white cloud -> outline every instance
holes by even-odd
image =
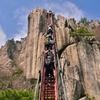
[[[27,33],[27,27],[25,26],[23,26],[22,29],[18,30],[18,33],[15,34],[14,40],[20,40],[22,38],[26,37]]]
[[[54,8],[56,12],[57,10],[56,14],[60,14],[66,18],[70,18],[68,17],[72,18],[75,18],[76,21],[79,21],[81,18],[82,17],[84,16],[84,12],[80,9],[74,4],[68,1],[65,2],[61,4],[56,4],[52,3],[50,4],[46,3],[45,6],[46,7],[52,6],[51,7],[53,10]]]
[[[27,25],[28,24],[27,19],[29,12],[29,10],[24,7],[22,7],[20,8],[15,10],[14,13],[14,18],[18,19],[17,20],[18,29],[17,27],[18,31],[14,36],[14,40],[20,40],[22,38],[26,37],[28,28]]]
[[[6,41],[6,34],[5,34],[3,29],[2,28],[0,24],[0,47],[4,45]]]

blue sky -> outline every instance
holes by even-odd
[[[68,18],[74,17],[78,22],[82,17],[87,17],[88,20],[93,20],[97,19],[100,20],[100,14],[99,12],[100,8],[99,3],[100,5],[100,0],[0,0],[0,47],[5,44],[5,42],[9,39],[15,38],[13,39],[16,40],[20,40],[20,38],[22,38],[26,37],[27,33],[27,25],[28,27],[27,17],[30,13],[30,12],[38,7],[43,8],[47,10],[51,5],[51,7],[55,13],[55,15],[60,14],[65,17]]]

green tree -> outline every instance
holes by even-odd
[[[12,76],[16,75],[14,74],[19,74],[23,73],[23,70],[19,68],[15,71],[13,71]]]
[[[13,67],[15,64],[16,66],[16,61],[10,61],[10,65]]]
[[[81,18],[80,22],[84,24],[86,24],[87,20],[87,19],[88,18],[85,17]]]
[[[86,27],[82,26],[75,31],[77,32],[71,32],[70,30],[68,34],[75,35],[76,35],[89,36],[91,36],[96,35],[88,30],[85,30],[85,28]]]
[[[73,18],[74,23],[76,23],[76,20]]]

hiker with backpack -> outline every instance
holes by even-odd
[[[47,54],[47,56],[51,56],[51,60],[53,61],[54,60],[54,56],[53,52],[49,46],[49,48],[46,52],[45,50],[45,54]]]
[[[44,66],[46,70],[47,83],[48,86],[49,84],[49,73],[51,78],[53,75],[53,69],[55,69],[54,64],[55,63],[51,60],[51,56],[48,56],[45,62]]]
[[[47,47],[47,51],[49,48],[52,49],[52,45],[55,43],[53,39],[52,41],[51,38],[46,37],[45,42],[45,46]]]
[[[50,38],[51,39],[52,39],[52,35],[50,34],[49,33],[46,37]]]
[[[51,29],[52,31],[52,25],[50,24],[49,23],[48,30]]]
[[[47,33],[47,35],[50,34],[52,35],[53,31],[52,31],[51,27],[49,27]]]
[[[48,12],[51,18],[52,11],[51,6],[48,10]]]

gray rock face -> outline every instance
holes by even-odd
[[[100,20],[96,20],[92,21],[91,23],[88,23],[90,24],[86,26],[87,29],[91,31],[93,29],[96,27],[100,26],[99,21]]]
[[[56,37],[57,45],[59,54],[59,56],[66,47],[67,46],[75,42],[75,39],[73,37],[69,37],[71,36],[67,33],[70,31],[71,31],[71,29],[75,30],[75,22],[74,24],[73,20],[70,19],[68,20],[64,17],[58,14],[57,17],[58,21],[57,19],[57,25],[55,25],[55,29]],[[69,27],[70,25],[70,29]]]
[[[71,100],[76,100],[80,98],[82,94],[87,92],[91,94],[92,95],[94,95],[97,99],[98,100],[99,100],[100,96],[100,87],[99,89],[100,85],[99,83],[100,79],[99,80],[100,73],[98,72],[100,72],[99,68],[100,64],[100,59],[99,55],[100,55],[99,49],[97,45],[98,44],[93,44],[91,45],[82,41],[77,44],[76,43],[67,47],[64,51],[61,56],[62,60],[61,58],[61,63],[64,74],[64,77],[66,89],[68,97]]]
[[[41,8],[36,8],[38,9],[33,10],[28,17],[28,30],[27,37],[23,39],[23,40],[16,43],[12,40],[8,40],[5,45],[4,45],[0,51],[0,71],[1,75],[5,75],[0,77],[4,77],[9,76],[9,77],[6,83],[7,83],[4,87],[4,88],[11,87],[12,89],[16,89],[18,90],[23,88],[24,89],[33,89],[34,85],[33,87],[28,79],[33,78],[37,78],[39,69],[40,62],[40,58],[43,51],[44,43],[44,36],[42,34],[46,32],[47,20],[47,12],[46,10]],[[23,73],[22,73],[21,77],[17,77],[16,80],[13,80],[12,86],[9,82],[12,77],[11,76],[13,71],[14,71],[19,68],[21,68],[23,69]],[[15,61],[15,65],[11,66],[11,61]],[[24,80],[23,76],[27,78]],[[4,81],[5,80],[0,80],[0,81]],[[2,90],[3,88],[0,87]],[[23,82],[21,81],[22,79],[23,81]],[[17,87],[16,85],[17,83]]]
[[[27,67],[26,73],[26,77],[29,78],[33,78],[31,77],[37,78],[39,67],[40,61],[39,57],[40,57],[43,51],[44,45],[44,36],[41,35],[45,32],[46,32],[47,21],[47,17],[46,16],[47,12],[46,10],[41,8],[36,8],[38,9],[33,10],[28,17],[28,23],[29,21],[28,25],[28,29],[27,40],[27,44],[26,49],[27,47],[26,52],[26,69]]]
[[[80,37],[80,41],[76,42],[75,37],[71,37],[68,33],[69,31],[77,29],[76,28],[75,24],[72,19],[67,19],[60,15],[57,15],[58,20],[54,28],[55,29],[57,46],[58,48],[59,55],[61,55],[60,59],[62,67],[62,71],[64,75],[64,79],[67,95],[69,100],[84,100],[87,98],[81,98],[82,94],[86,92],[96,97],[96,100],[99,100],[100,96],[100,55],[100,43],[96,41],[94,37]],[[10,88],[17,89],[22,89],[20,88],[28,89],[32,89],[35,87],[34,86],[31,81],[35,79],[33,78],[37,78],[39,69],[40,62],[40,58],[43,50],[44,44],[44,37],[42,34],[46,32],[47,20],[47,15],[46,17],[47,12],[46,10],[41,8],[37,8],[30,13],[28,17],[28,30],[27,37],[19,43],[13,43],[12,45],[11,41],[7,41],[5,45],[0,50],[0,76],[1,80],[0,81],[4,81],[2,77],[5,77],[1,75],[9,76],[12,80],[11,75],[13,70],[14,71],[18,68],[22,68],[24,72],[23,72],[21,76],[16,78],[12,83],[7,81],[7,85],[2,88],[1,86],[0,89]],[[16,61],[16,65],[12,67],[10,63],[10,61]],[[12,77],[15,78],[16,76]]]
[[[71,18],[67,20],[68,25],[69,29],[70,27],[72,31],[75,31],[76,30],[76,26],[72,18]]]

